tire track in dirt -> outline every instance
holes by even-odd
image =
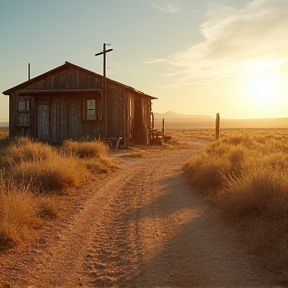
[[[108,177],[103,183],[103,181],[96,185],[90,197],[84,201],[80,199],[78,211],[70,211],[73,213],[69,219],[65,219],[62,224],[58,222],[43,230],[36,241],[26,247],[25,250],[18,248],[2,253],[0,257],[0,283],[7,283],[17,285],[17,287],[27,287],[30,285],[35,285],[35,287],[42,287],[43,283],[57,287],[64,285],[74,285],[83,283],[82,265],[87,251],[87,246],[95,234],[98,226],[99,219],[103,218],[103,212],[110,205],[111,199],[117,198],[118,189],[122,188],[118,185],[123,185],[128,178],[119,171]]]
[[[141,250],[139,246],[139,227],[137,219],[133,218],[129,219],[126,211],[131,209],[132,205],[136,205],[143,192],[140,184],[132,182],[143,174],[141,170],[140,172],[134,173],[132,179],[126,179],[125,183],[118,192],[117,197],[110,204],[106,206],[103,212],[103,216],[98,226],[93,240],[90,244],[91,248],[84,261],[84,270],[86,275],[91,279],[89,283],[101,287],[108,285],[114,285],[120,283],[128,283],[138,272],[138,263],[141,258]]]
[[[121,170],[99,182],[89,196],[80,198],[76,210],[65,222],[46,229],[36,242],[24,250],[20,248],[0,255],[0,283],[11,283],[12,287],[74,287],[78,286],[101,287],[272,287],[270,276],[260,269],[251,258],[245,255],[235,233],[221,221],[216,212],[199,196],[188,187],[182,174],[182,165],[187,158],[203,149],[202,141],[191,146],[141,159],[122,158]]]
[[[188,151],[182,150],[166,156],[160,159],[145,160],[141,162],[142,170],[134,174],[119,191],[117,201],[110,205],[102,222],[99,226],[98,236],[94,237],[94,248],[91,252],[87,261],[90,271],[87,275],[89,283],[94,287],[196,287],[272,287],[270,277],[253,264],[253,259],[243,254],[243,247],[236,241],[237,234],[231,232],[231,227],[226,227],[217,215],[200,196],[194,195],[182,176],[182,164],[186,158]],[[99,265],[102,269],[99,274]]]

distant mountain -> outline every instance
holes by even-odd
[[[159,113],[155,112],[154,115],[155,120],[157,118],[165,118],[165,120],[167,120],[171,118],[176,119],[174,118],[181,119],[186,119],[188,118],[193,119],[197,118],[202,119],[214,119],[215,117],[204,115],[192,115],[182,114],[176,113],[172,111],[168,111],[164,113]]]
[[[188,115],[180,114],[170,111],[163,113],[154,113],[155,125],[156,129],[161,129],[162,125],[162,120],[164,117],[165,125],[165,129],[171,130],[180,129],[215,129],[215,124],[216,116],[198,115]],[[281,118],[247,119],[230,119],[220,118],[220,128],[224,129],[229,128],[288,128],[288,118]]]
[[[0,122],[0,128],[8,128],[9,126],[9,122]]]

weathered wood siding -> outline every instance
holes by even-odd
[[[52,74],[36,82],[34,82],[30,85],[26,86],[25,90],[47,90],[68,89],[102,89],[102,77],[97,78],[93,73],[89,74],[83,71],[70,67],[71,68],[66,68]]]
[[[128,108],[127,117],[129,120],[130,125],[127,125],[127,134],[131,136],[131,141],[145,144],[149,144],[149,129],[151,125],[151,99],[140,94],[135,91],[128,91]],[[130,102],[133,98],[133,110],[131,107]]]
[[[102,83],[103,77],[87,70],[83,69],[78,69],[72,66],[67,65],[63,65],[63,67],[34,80],[10,95],[10,135],[12,138],[18,136],[27,136],[41,140],[42,131],[38,126],[46,124],[42,128],[49,129],[49,139],[46,141],[55,142],[61,142],[66,139],[88,140],[103,137],[109,137],[117,139],[121,133],[125,143],[136,139],[138,143],[148,144],[148,137],[151,109],[151,98],[147,97],[141,93],[126,86],[111,80],[107,79],[107,123],[105,123],[105,117],[104,96],[102,92]],[[30,125],[23,127],[19,127],[17,106],[20,98],[23,99],[30,99],[31,104],[30,117]],[[99,108],[97,107],[103,116],[93,120],[85,120],[84,115],[84,106],[85,97],[96,97]],[[130,116],[131,112],[130,101],[133,97],[134,101],[134,113],[132,120]],[[49,115],[43,115],[46,120],[49,119],[49,125],[40,119],[41,115],[49,110]],[[39,113],[38,108],[43,110]]]
[[[46,104],[49,105],[49,121],[50,119],[49,132],[50,137],[48,141],[55,142],[61,142],[66,139],[88,140],[98,138],[103,135],[103,122],[83,120],[83,110],[82,106],[83,100],[83,94],[64,95],[58,94],[56,95],[40,95],[34,96],[35,107],[39,107]],[[31,121],[31,137],[42,140],[39,134],[40,114],[37,114],[33,121]]]
[[[125,88],[110,82],[107,86],[107,98],[108,96],[107,102],[108,106],[107,110],[108,114],[108,136],[119,138],[120,133],[125,140],[127,137],[126,127],[129,123],[128,124],[127,107],[127,97],[126,93]]]

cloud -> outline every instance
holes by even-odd
[[[206,17],[206,21],[199,26],[200,32],[204,37],[204,41],[190,46],[164,59],[157,59],[153,61],[156,63],[165,63],[171,65],[175,71],[168,76],[177,76],[178,80],[178,85],[188,85],[200,83],[206,83],[209,81],[250,70],[257,69],[269,68],[281,65],[288,62],[288,39],[287,35],[288,19],[288,5],[287,0],[254,0],[242,9],[238,9],[223,5],[209,5]],[[153,63],[152,59],[149,63]]]
[[[124,74],[122,73],[128,74],[132,74],[134,75],[140,73],[138,65],[127,65],[127,63],[125,63],[114,61],[109,61],[107,68],[108,77],[115,75],[119,75],[119,73]]]
[[[161,11],[168,13],[176,13],[180,11],[181,10],[181,6],[179,2],[177,1],[158,0],[157,2],[152,2],[152,7]]]
[[[163,58],[155,58],[157,59],[148,60],[144,60],[143,63],[146,64],[152,64],[161,63],[165,61]]]

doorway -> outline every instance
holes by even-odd
[[[46,142],[50,141],[50,105],[47,103],[40,103],[42,104],[38,104],[38,140],[44,141]]]

